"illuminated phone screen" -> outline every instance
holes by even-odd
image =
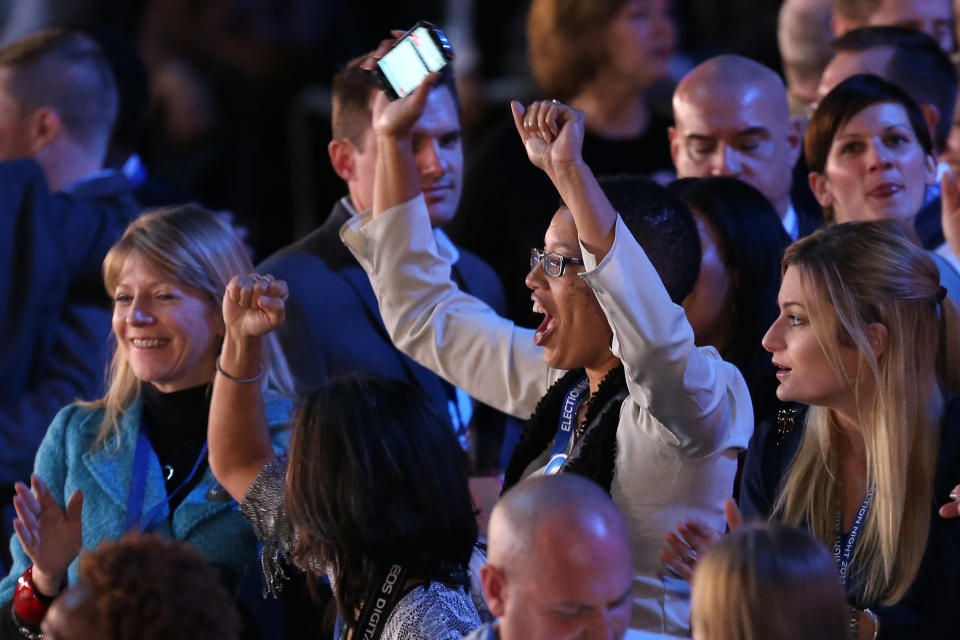
[[[402,39],[385,55],[377,62],[384,75],[399,97],[406,96],[420,85],[428,73],[442,69],[448,63],[426,28],[419,27]]]
[[[424,61],[430,72],[438,71],[446,64],[446,60],[427,29],[423,27],[418,27],[411,33],[410,37]]]

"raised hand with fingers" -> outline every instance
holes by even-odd
[[[377,134],[406,139],[411,133],[413,127],[423,112],[427,99],[432,88],[440,80],[441,72],[434,72],[429,74],[417,88],[406,97],[391,101],[383,91],[378,91],[375,97],[372,112],[372,121],[374,130]]]
[[[80,491],[74,492],[68,500],[65,511],[58,505],[50,491],[41,478],[32,474],[30,488],[19,482],[15,485],[14,505],[17,515],[13,522],[14,529],[22,547],[33,564],[33,582],[43,595],[56,596],[70,565],[82,549],[82,523],[81,519],[83,496]]]
[[[275,280],[272,276],[252,273],[245,276],[234,276],[228,285],[223,300],[222,309],[224,321],[227,331],[237,337],[249,338],[262,336],[282,325],[285,317],[285,302],[289,294],[285,280]]]
[[[558,168],[580,162],[585,128],[585,117],[582,112],[556,101],[535,101],[525,108],[518,101],[512,101],[511,108],[515,124],[531,162],[552,177]]]
[[[693,574],[700,559],[724,534],[716,530],[697,519],[690,519],[677,525],[677,534],[671,532],[665,535],[668,547],[661,550],[660,555],[662,560],[688,582],[692,580]],[[731,498],[727,498],[724,505],[724,509],[728,526],[730,531],[738,529],[742,523],[742,518],[735,501]]]

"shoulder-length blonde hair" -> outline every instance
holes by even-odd
[[[691,623],[694,640],[848,640],[848,607],[833,560],[823,545],[806,532],[794,527],[761,524],[741,528],[724,537],[706,554],[698,565],[692,582]]]
[[[865,603],[893,604],[902,598],[915,578],[928,538],[933,483],[944,405],[944,392],[954,393],[960,388],[957,308],[951,299],[942,297],[938,269],[926,253],[907,238],[894,221],[843,223],[820,231],[791,245],[784,254],[783,267],[797,270],[808,305],[812,329],[839,379],[850,386],[855,396],[866,453],[866,482],[876,490],[853,560],[863,578]],[[832,546],[835,535],[835,517],[842,507],[839,428],[830,410],[811,406],[800,448],[785,478],[773,514],[787,523],[805,526],[821,541]],[[871,323],[882,323],[887,333],[885,348],[877,356],[867,330]],[[839,346],[852,347],[859,353],[856,371],[843,370],[838,355]]]
[[[205,292],[219,317],[224,292],[232,276],[253,272],[253,266],[247,250],[230,225],[221,216],[195,205],[189,204],[147,212],[129,225],[120,239],[108,252],[103,264],[103,278],[108,295],[113,296],[127,257],[136,254],[164,276]],[[114,354],[107,373],[107,390],[104,397],[84,405],[89,408],[106,410],[94,447],[105,446],[109,439],[119,437],[119,420],[139,396],[142,382],[136,378],[126,357],[116,346],[114,335]],[[264,338],[264,367],[263,388],[291,397],[293,386],[292,377],[276,336],[271,334]]]

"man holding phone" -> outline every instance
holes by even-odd
[[[376,74],[367,67],[373,58],[367,55],[348,64],[333,80],[333,138],[327,149],[334,169],[347,185],[348,195],[338,200],[326,222],[312,233],[268,258],[259,268],[287,281],[291,293],[287,309],[287,320],[278,333],[293,372],[302,389],[322,384],[329,376],[350,371],[374,372],[408,381],[423,388],[466,446],[467,424],[474,431],[478,473],[495,472],[499,462],[499,446],[506,417],[479,404],[397,350],[383,327],[377,302],[366,275],[340,240],[339,228],[352,217],[371,208],[377,147],[372,127],[372,105],[382,86]],[[421,186],[425,195],[439,251],[454,258],[453,272],[459,286],[484,300],[500,313],[505,308],[503,289],[494,271],[479,258],[456,247],[440,229],[453,218],[460,201],[463,167],[459,105],[451,65],[445,65],[442,80],[430,91],[424,111],[415,125],[412,141]],[[376,55],[383,53],[388,43],[384,43]]]

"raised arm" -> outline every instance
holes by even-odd
[[[584,135],[585,117],[583,113],[555,101],[535,101],[526,109],[516,100],[511,105],[514,121],[530,160],[536,166],[546,172],[573,216],[581,243],[601,262],[613,245],[617,215],[588,166],[584,163],[581,152]]]
[[[585,270],[581,276],[593,290],[613,332],[611,350],[624,364],[630,396],[637,409],[651,414],[658,424],[638,423],[665,446],[695,457],[734,447],[745,447],[753,425],[752,409],[742,376],[733,365],[723,361],[714,349],[696,348],[692,329],[682,308],[672,301],[656,269],[620,215],[615,211],[581,155],[584,127],[583,113],[553,101],[532,103],[526,110],[517,103],[512,103],[515,124],[531,162],[547,173],[573,216],[584,257]]]
[[[288,294],[286,284],[271,277],[253,274],[242,277],[236,275],[228,285],[223,301],[225,335],[213,389],[208,426],[209,464],[216,478],[237,502],[242,500],[251,483],[264,466],[276,458],[268,430],[260,381],[263,373],[262,336],[281,325],[284,317],[284,302]]]

